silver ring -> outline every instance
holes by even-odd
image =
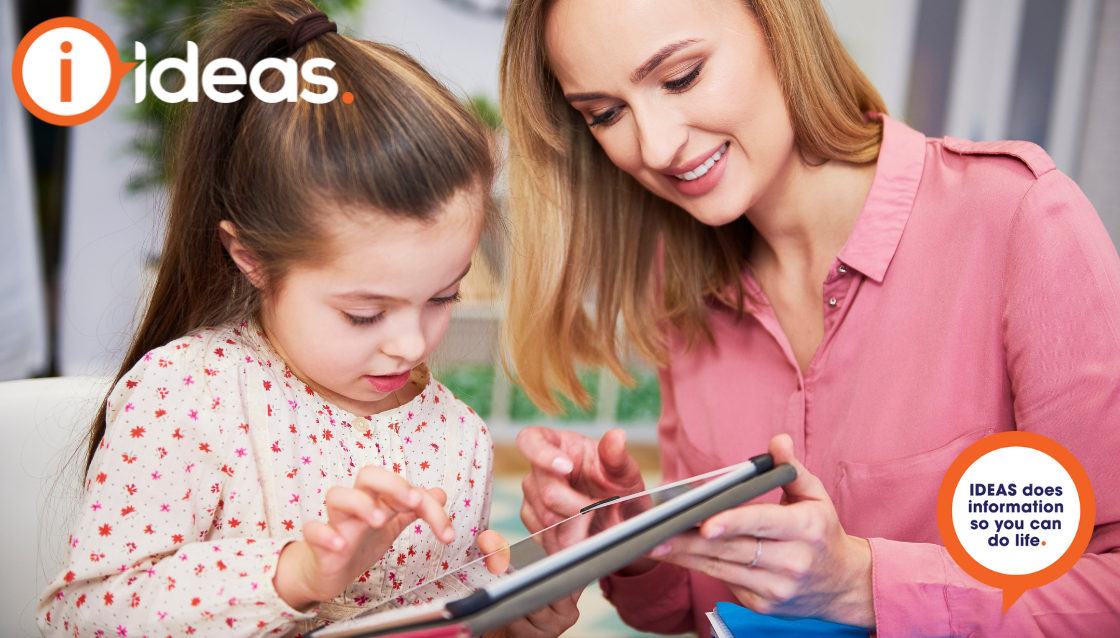
[[[762,539],[759,537],[757,550],[754,559],[751,563],[747,565],[748,568],[752,568],[756,566],[761,556],[762,552]]]

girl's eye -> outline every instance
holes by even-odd
[[[431,299],[430,302],[431,303],[438,306],[457,302],[461,300],[461,293],[457,290],[453,295],[445,297],[436,297]]]
[[[608,126],[618,119],[621,107],[614,107],[595,116],[589,124],[590,127],[594,127],[600,125],[608,125]]]
[[[356,326],[374,324],[384,318],[384,312],[382,312],[372,316],[356,316],[343,312],[344,315],[351,324]]]
[[[702,68],[703,64],[698,64],[683,77],[665,82],[663,86],[667,90],[673,93],[678,93],[688,89],[696,80]]]

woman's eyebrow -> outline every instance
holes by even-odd
[[[631,82],[635,84],[639,83],[650,73],[654,70],[667,58],[680,50],[700,41],[699,39],[688,39],[671,43],[663,47],[651,56],[642,66],[635,70],[631,77]],[[589,92],[587,93],[577,93],[565,94],[566,99],[570,104],[601,99],[609,97],[605,92]]]
[[[667,58],[678,51],[684,48],[700,41],[696,39],[688,39],[671,43],[663,47],[655,53],[640,67],[631,75],[631,82],[636,84],[640,82],[650,73],[654,70]]]

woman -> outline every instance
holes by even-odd
[[[515,254],[508,328],[512,362],[528,394],[543,407],[556,408],[553,390],[584,401],[575,365],[605,366],[625,379],[621,361],[629,346],[659,365],[663,407],[659,428],[664,479],[676,480],[740,461],[765,449],[800,472],[783,493],[719,515],[603,581],[604,591],[631,626],[660,632],[709,631],[703,614],[725,599],[767,614],[819,618],[878,630],[879,635],[1099,635],[1119,633],[1120,507],[1112,464],[1120,436],[1120,261],[1090,203],[1040,148],[1027,143],[928,139],[885,115],[883,101],[841,46],[818,0],[521,0],[511,6],[503,64],[503,109],[511,140],[511,198],[521,248]],[[1028,592],[1004,614],[1001,593],[964,575],[942,548],[935,517],[936,492],[949,465],[965,447],[990,433],[1011,430],[1034,431],[1055,439],[1081,460],[1098,499],[1096,529],[1085,556],[1062,579]],[[567,432],[528,427],[518,438],[534,469],[524,482],[523,520],[534,532],[600,498],[644,488],[619,431],[595,441]]]

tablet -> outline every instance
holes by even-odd
[[[380,636],[454,624],[466,624],[475,635],[506,625],[569,594],[629,564],[664,541],[722,511],[736,506],[795,479],[797,473],[790,464],[774,467],[770,455],[761,455],[721,473],[715,472],[625,497],[613,497],[584,508],[580,513],[550,528],[555,533],[582,540],[549,554],[538,541],[542,538],[539,533],[511,545],[511,568],[492,583],[465,597],[444,599],[366,615],[318,629],[310,634],[318,638],[352,638]]]

